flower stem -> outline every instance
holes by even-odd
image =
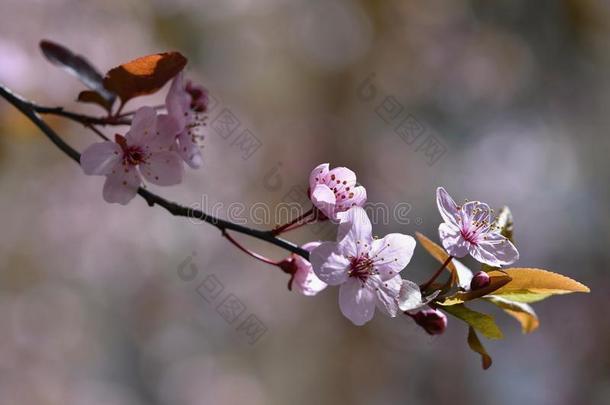
[[[424,291],[429,288],[432,283],[437,279],[445,268],[450,263],[453,258],[453,256],[449,256],[441,266],[433,275],[427,282],[422,285],[420,285],[420,291]]]
[[[313,213],[314,209],[313,208],[308,211],[289,222],[275,229],[271,232],[275,235],[278,235],[285,231],[297,229],[299,227],[310,222],[309,221],[305,221],[299,225],[298,223]]]
[[[223,230],[222,235],[235,246],[240,250],[252,257],[258,260],[271,265],[279,266],[279,262],[270,259],[264,256],[250,250],[245,247],[236,240],[225,230]]]

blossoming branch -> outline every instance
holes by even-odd
[[[489,205],[479,201],[465,201],[459,205],[442,186],[437,189],[436,202],[442,221],[439,226],[440,246],[422,234],[415,234],[419,244],[441,264],[427,279],[419,284],[402,276],[415,253],[416,239],[409,235],[394,233],[379,239],[373,236],[373,225],[363,207],[367,200],[367,193],[352,170],[344,167],[330,168],[328,162],[314,166],[308,179],[310,204],[305,213],[282,225],[263,230],[243,226],[172,202],[147,190],[143,183],[165,186],[180,184],[186,174],[185,169],[200,169],[206,158],[202,150],[210,95],[206,88],[185,78],[186,58],[176,51],[145,56],[117,66],[102,76],[87,60],[55,42],[41,41],[41,48],[47,59],[76,77],[88,88],[78,95],[78,101],[96,104],[106,112],[101,116],[89,116],[57,107],[41,106],[29,101],[0,84],[0,95],[26,116],[63,152],[78,163],[86,175],[106,176],[101,196],[109,203],[127,204],[139,194],[150,206],[159,205],[173,215],[200,219],[216,227],[231,245],[255,259],[288,274],[287,289],[309,297],[315,296],[329,286],[339,286],[338,301],[340,312],[355,325],[364,325],[372,319],[376,311],[392,318],[400,316],[412,320],[430,335],[442,334],[448,326],[447,313],[468,326],[467,342],[470,348],[481,356],[483,369],[491,366],[491,358],[479,338],[479,333],[490,340],[504,337],[491,315],[475,311],[465,304],[476,301],[484,301],[499,308],[519,322],[524,333],[531,333],[539,327],[539,320],[531,304],[554,295],[590,291],[582,283],[543,269],[527,267],[508,267],[520,258],[513,237],[513,216],[506,206],[495,215]],[[41,118],[40,114],[52,114],[81,123],[103,141],[90,144],[81,154],[75,150]],[[298,228],[320,221],[329,221],[337,226],[337,238],[332,241],[311,241],[300,247],[279,236]],[[232,233],[238,233],[265,241],[288,251],[288,256],[282,260],[274,260],[249,249],[236,239]],[[163,106],[141,106],[133,112],[123,112],[126,103],[137,97],[158,92],[171,81]],[[470,256],[480,264],[480,269],[474,273],[457,259]],[[102,128],[129,126],[127,131],[115,131],[111,138],[105,135]],[[438,281],[446,273],[445,281]]]

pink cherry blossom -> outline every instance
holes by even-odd
[[[82,152],[80,162],[86,175],[105,175],[106,179],[103,190],[103,196],[106,201],[112,203],[126,204],[135,196],[142,181],[141,176],[151,183],[162,186],[176,185],[182,181],[183,167],[180,157],[174,152],[170,150],[175,141],[174,136],[177,125],[175,121],[166,115],[158,116],[152,107],[142,107],[136,111],[130,129],[124,136],[117,134],[114,142],[108,141],[92,144]]]
[[[280,267],[285,271],[291,275],[289,283],[289,289],[294,290],[306,296],[313,296],[327,287],[327,284],[321,281],[314,273],[311,263],[298,254],[291,254],[289,257],[280,263]],[[302,248],[310,252],[321,244],[321,242],[310,242],[303,245]]]
[[[513,263],[519,258],[519,253],[513,244],[493,227],[491,219],[491,210],[487,204],[477,201],[471,201],[458,206],[448,193],[440,186],[437,190],[437,205],[444,222],[439,227],[440,238],[444,247],[450,255],[460,258],[469,254],[481,263],[496,267]]]
[[[198,131],[204,123],[204,118],[200,115],[208,110],[209,98],[209,93],[204,87],[192,84],[189,80],[185,85],[183,72],[180,72],[173,80],[169,91],[166,98],[166,107],[169,115],[177,120],[180,128],[176,135],[177,144],[176,148],[178,152],[183,159],[190,167],[195,169],[201,167],[203,161],[200,146],[203,137]]]
[[[377,308],[393,318],[398,313],[400,293],[403,281],[398,273],[410,262],[415,246],[415,240],[410,236],[394,233],[380,239],[373,239],[371,222],[363,208],[356,206],[347,211],[339,225],[337,242],[323,242],[311,252],[310,259],[315,273],[319,279],[330,285],[340,286],[339,295],[339,305],[342,313],[356,325],[362,325],[371,320]],[[402,297],[403,301],[408,301],[408,297]]]
[[[340,219],[345,211],[355,206],[362,207],[366,202],[366,191],[364,187],[360,186],[356,186],[356,176],[354,172],[349,169],[344,167],[340,167],[329,170],[329,164],[325,163],[318,166],[311,172],[309,180],[309,188],[310,198],[315,207],[325,216],[330,219],[336,221]]]

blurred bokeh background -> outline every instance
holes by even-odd
[[[239,129],[226,139],[210,129],[206,137],[203,169],[189,172],[183,185],[159,190],[162,195],[189,205],[226,207],[233,202],[274,206],[305,187],[309,171],[322,161],[355,169],[372,202],[409,205],[409,224],[378,223],[375,234],[422,232],[436,240],[439,217],[434,202],[434,189],[441,184],[458,199],[469,198],[512,207],[521,259],[516,265],[546,268],[575,278],[590,286],[593,293],[552,298],[535,305],[542,327],[530,335],[522,335],[518,324],[488,304],[476,308],[496,315],[506,339],[484,342],[495,360],[491,370],[481,371],[479,358],[466,347],[467,328],[453,318],[445,335],[431,339],[408,319],[378,316],[364,327],[355,327],[339,314],[336,289],[330,288],[311,299],[286,290],[287,276],[234,250],[213,227],[175,218],[137,198],[126,207],[104,203],[101,197],[102,178],[86,176],[12,107],[0,99],[0,404],[388,404],[392,403],[605,404],[610,394],[610,326],[607,321],[610,226],[608,177],[610,77],[610,3],[593,1],[479,1],[217,0],[0,0],[0,82],[41,104],[98,114],[102,111],[73,102],[83,85],[42,59],[37,42],[43,38],[55,40],[86,56],[103,71],[137,56],[175,49],[189,56],[188,75],[208,86],[217,102],[209,121],[228,110],[240,123]],[[47,116],[53,126],[80,150],[96,139],[80,125]],[[404,275],[420,283],[438,266],[420,247]],[[243,305],[239,319],[228,323],[217,310],[227,297]],[[251,315],[266,329],[254,344],[242,323]],[[279,260],[286,252],[240,237],[247,245]],[[311,227],[288,235],[299,244],[321,236]],[[233,138],[245,130],[259,142],[253,153]],[[166,88],[157,95],[132,101],[127,107],[163,101]],[[224,287],[217,297],[201,294],[201,284]]]

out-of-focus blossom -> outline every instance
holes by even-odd
[[[103,190],[103,196],[106,201],[112,203],[126,204],[135,196],[142,181],[141,176],[151,183],[162,186],[176,185],[182,181],[183,166],[179,156],[174,152],[170,150],[173,144],[177,126],[177,122],[167,115],[158,116],[152,107],[143,107],[137,110],[130,129],[124,137],[118,133],[115,137],[115,142],[107,141],[93,144],[84,150],[81,156],[80,163],[86,175],[105,175],[106,179]]]
[[[292,275],[288,284],[289,289],[294,290],[306,296],[313,296],[327,287],[327,284],[319,279],[314,272],[310,262],[301,256],[296,254],[292,254],[280,263],[280,267],[286,272]],[[303,245],[302,248],[310,252],[321,244],[321,242],[310,242]]]
[[[413,318],[417,324],[421,326],[428,334],[433,335],[442,334],[445,330],[447,326],[447,318],[445,314],[438,310],[429,308],[420,311],[413,315]]]
[[[206,112],[209,104],[209,92],[202,86],[196,85],[189,81],[185,84],[183,72],[180,72],[173,80],[169,91],[166,98],[166,107],[170,116],[176,119],[180,128],[177,132],[177,151],[183,159],[190,167],[195,169],[201,167],[203,161],[200,146],[200,142],[204,137],[197,131],[203,124],[203,119],[200,114]]]
[[[324,242],[312,251],[310,259],[316,274],[322,281],[330,285],[340,285],[339,296],[339,305],[342,313],[356,325],[362,325],[371,320],[376,307],[393,318],[399,310],[399,296],[403,281],[398,273],[410,262],[415,246],[415,240],[410,236],[399,234],[390,234],[382,239],[373,239],[371,223],[365,211],[360,207],[353,207],[348,211],[339,226],[337,242]]]
[[[356,186],[356,176],[354,172],[349,169],[344,167],[340,167],[329,170],[329,163],[324,163],[314,168],[310,175],[309,182],[309,190],[310,198],[315,207],[326,217],[333,220],[340,220],[344,212],[355,206],[362,207],[366,202],[366,191],[364,187],[360,186]]]
[[[458,206],[448,193],[440,186],[437,190],[437,203],[439,211],[444,221],[439,227],[439,233],[443,246],[451,256],[460,258],[469,254],[481,263],[496,267],[513,263],[519,258],[519,253],[513,244],[506,238],[499,233],[492,223],[490,207],[486,204],[478,201],[465,202],[462,206]]]

